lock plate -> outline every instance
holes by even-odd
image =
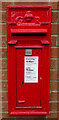
[[[32,55],[32,49],[25,49],[25,55]]]

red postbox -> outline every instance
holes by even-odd
[[[7,44],[8,50],[7,48],[8,56],[8,101],[9,115],[47,115],[49,112],[49,87],[50,69],[50,48],[51,30],[51,7],[49,6],[43,6],[33,7],[27,6],[29,7],[13,6],[8,6],[7,9]]]

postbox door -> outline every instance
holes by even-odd
[[[16,84],[17,88],[17,100],[16,98],[17,104],[16,102],[17,106],[24,107],[31,107],[29,106],[34,107],[40,107],[41,105],[41,97],[42,91],[40,91],[41,87],[42,87],[40,83],[40,78],[42,73],[41,68],[42,65],[41,60],[41,49],[30,49],[32,53],[30,54],[32,55],[26,55],[26,49],[18,49],[16,50],[16,54],[17,62],[16,60],[17,64],[16,62],[17,72],[17,86]],[[28,80],[27,78],[28,76]]]

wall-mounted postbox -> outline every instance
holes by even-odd
[[[7,38],[8,56],[8,100],[9,114],[12,115],[47,115],[49,112],[49,86],[50,68],[50,45],[51,27],[51,7],[49,6],[42,7],[44,6],[36,7],[29,7],[31,6],[25,7],[16,7],[10,6],[12,7],[7,7]]]

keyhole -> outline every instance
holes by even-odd
[[[24,84],[23,80],[22,82],[22,86]]]

